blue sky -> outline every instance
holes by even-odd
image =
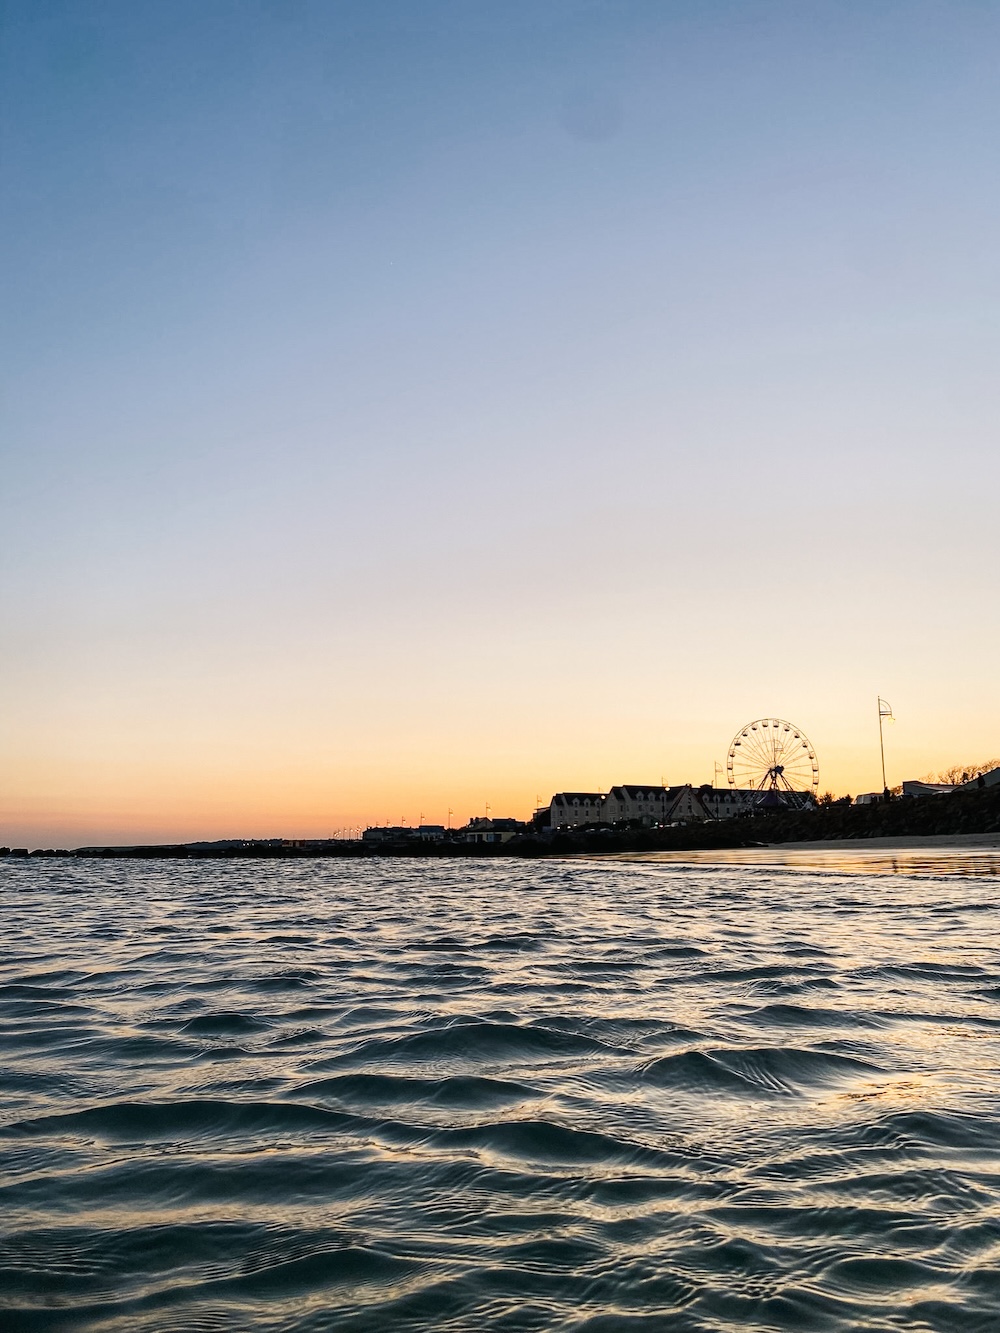
[[[810,733],[829,783],[843,790],[873,785],[871,697],[896,692],[900,778],[1000,750],[992,668],[999,646],[996,588],[999,11],[989,4],[294,4],[8,4],[2,6],[3,368],[2,612],[10,676],[0,738],[10,758],[0,797],[13,832],[190,832],[363,821],[394,809],[486,799],[524,811],[540,787],[707,777],[733,732],[753,715],[788,714]]]

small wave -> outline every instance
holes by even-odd
[[[254,990],[266,992],[283,992],[307,989],[315,985],[321,978],[321,973],[317,970],[312,969],[291,973],[282,973],[254,978],[252,984]]]
[[[380,1284],[386,1285],[413,1271],[417,1266],[416,1262],[389,1255],[371,1248],[354,1244],[337,1247],[322,1248],[307,1254],[290,1258],[277,1257],[248,1272],[208,1280],[185,1294],[186,1298],[197,1295],[217,1298],[225,1291],[241,1297],[252,1296],[259,1298],[292,1291],[315,1292],[331,1286]]]
[[[259,1300],[334,1287],[390,1285],[420,1267],[414,1260],[391,1255],[353,1239],[306,1231],[297,1235],[285,1229],[212,1223],[203,1225],[176,1225],[157,1228],[137,1227],[125,1235],[96,1228],[56,1229],[24,1236],[18,1250],[1,1258],[16,1259],[15,1287],[8,1287],[8,1311],[11,1297],[17,1298],[14,1328],[58,1327],[58,1305],[85,1289],[91,1298],[86,1311],[76,1310],[73,1325],[83,1313],[99,1320],[130,1321],[136,1316],[219,1299]],[[44,1282],[33,1271],[35,1254],[46,1256]],[[185,1315],[176,1312],[170,1319],[170,1328],[191,1327]],[[129,1271],[130,1281],[121,1282],[121,1270]],[[145,1290],[136,1295],[137,1277]]]
[[[724,1180],[714,1178],[706,1172],[696,1175],[691,1170],[692,1165],[705,1168],[711,1165],[705,1158],[694,1157],[686,1165],[688,1169],[666,1173],[647,1174],[641,1172],[599,1177],[588,1184],[586,1197],[601,1207],[639,1211],[660,1203],[695,1199],[710,1204],[731,1194],[731,1186]]]
[[[78,968],[66,968],[47,971],[30,972],[21,975],[16,983],[8,983],[24,990],[37,989],[50,996],[55,995],[69,996],[74,993],[74,988],[86,978],[87,974]]]
[[[203,1049],[199,1043],[181,1040],[161,1034],[157,1035],[124,1037],[110,1036],[91,1039],[87,1044],[88,1052],[95,1056],[98,1052],[106,1053],[111,1061],[147,1063],[168,1062],[176,1063],[191,1059],[197,1059]]]
[[[333,1058],[325,1064],[328,1068],[350,1064],[389,1061],[476,1061],[502,1059],[571,1056],[618,1052],[615,1048],[595,1038],[560,1031],[540,1025],[525,1025],[484,1022],[461,1022],[449,1027],[421,1031],[392,1038],[370,1040],[348,1054]]]
[[[838,1028],[856,1026],[878,1028],[888,1026],[887,1020],[882,1016],[844,1009],[827,1008],[816,1006],[798,1005],[786,1002],[765,1005],[747,1014],[747,1020],[762,1025],[798,1027],[834,1027]]]
[[[238,1011],[221,1011],[196,1016],[182,1025],[179,1031],[206,1036],[235,1036],[258,1032],[268,1027],[266,1023],[251,1016]]]
[[[831,1263],[825,1274],[826,1280],[834,1290],[852,1289],[868,1293],[892,1292],[897,1300],[915,1288],[938,1285],[942,1276],[941,1270],[925,1262],[901,1257],[880,1256],[874,1257],[853,1256]]]
[[[647,1064],[642,1071],[643,1081],[659,1086],[701,1092],[713,1089],[743,1094],[766,1095],[792,1095],[804,1088],[858,1075],[877,1073],[877,1066],[852,1058],[814,1049],[784,1048],[717,1048],[706,1050],[694,1050],[663,1056]]]
[[[544,941],[535,935],[515,932],[509,935],[492,935],[471,945],[472,948],[489,951],[510,952],[535,952],[543,947]]]
[[[31,1001],[50,1001],[55,1002],[75,995],[75,991],[71,988],[63,986],[19,983],[0,984],[0,1000],[15,999],[21,999]]]
[[[181,1099],[168,1102],[120,1102],[20,1121],[0,1129],[0,1137],[67,1135],[121,1142],[142,1142],[200,1137],[249,1137],[314,1130],[334,1132],[356,1126],[356,1119],[333,1110],[293,1103],[237,1102],[218,1099]]]
[[[820,965],[806,965],[781,963],[741,967],[717,968],[709,972],[697,974],[699,980],[714,982],[741,982],[771,980],[787,980],[810,979],[830,969]]]
[[[94,1029],[76,1022],[57,1022],[47,1018],[43,1023],[25,1027],[17,1031],[8,1031],[3,1034],[2,1046],[5,1051],[25,1050],[30,1051],[42,1048],[57,1048],[64,1045],[73,1046],[86,1041],[94,1036]]]
[[[363,1028],[368,1026],[385,1025],[395,1020],[399,1020],[403,1011],[398,1008],[376,1005],[359,1005],[348,1008],[334,1017],[330,1016],[337,1026]],[[326,1012],[314,1007],[307,1010],[296,1010],[289,1016],[293,1019],[299,1017],[314,1017]]]
[[[667,958],[685,959],[707,957],[707,950],[694,945],[686,945],[660,945],[650,950],[646,957],[652,959]]]
[[[443,935],[433,938],[425,939],[420,946],[424,951],[433,952],[463,953],[469,946],[468,941],[454,936]]]
[[[287,1091],[286,1095],[295,1098],[333,1097],[339,1100],[360,1102],[365,1105],[427,1103],[474,1108],[521,1102],[539,1095],[536,1090],[525,1084],[482,1076],[452,1077],[434,1079],[388,1074],[359,1073],[332,1077],[301,1084]]]
[[[994,1162],[1000,1161],[1000,1142],[998,1142],[996,1117],[992,1115],[940,1110],[922,1110],[891,1113],[882,1118],[881,1127],[899,1138],[919,1145],[937,1148],[960,1149],[973,1153],[982,1153]]]
[[[326,1034],[318,1028],[303,1028],[292,1032],[278,1035],[269,1043],[269,1047],[289,1047],[314,1045],[327,1039]]]
[[[981,966],[952,964],[929,961],[914,961],[916,962],[890,964],[879,967],[878,972],[884,976],[894,976],[908,979],[919,978],[950,980],[974,980],[983,976],[984,970]]]
[[[549,1120],[509,1120],[474,1127],[440,1131],[433,1139],[443,1147],[472,1147],[525,1162],[657,1167],[674,1171],[683,1160],[676,1155],[596,1131],[572,1128]]]
[[[616,980],[640,970],[645,965],[643,959],[635,959],[627,961],[617,960],[587,959],[572,961],[557,965],[559,970],[598,980],[606,978]]]

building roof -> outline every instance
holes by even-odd
[[[904,796],[920,796],[949,794],[957,789],[954,784],[928,782],[921,780],[907,780],[902,783],[902,792]]]

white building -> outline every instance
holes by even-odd
[[[658,824],[666,821],[668,811],[679,788],[670,789],[658,784],[621,784],[611,788],[605,800],[602,819],[604,823],[613,824],[628,821],[638,821],[646,825]]]
[[[554,830],[578,827],[583,825],[603,822],[603,809],[606,798],[601,793],[585,792],[564,792],[554,795],[550,803],[550,827]]]

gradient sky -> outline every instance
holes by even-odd
[[[824,790],[880,788],[876,694],[885,695],[900,720],[886,735],[889,782],[999,753],[1000,387],[1000,7],[990,3],[728,3],[396,2],[68,3],[6,0],[0,8],[0,120],[3,130],[0,842],[27,846],[203,836],[317,835],[368,822],[529,813],[537,795],[628,781],[709,781],[741,724],[773,713],[803,726],[818,752]]]

